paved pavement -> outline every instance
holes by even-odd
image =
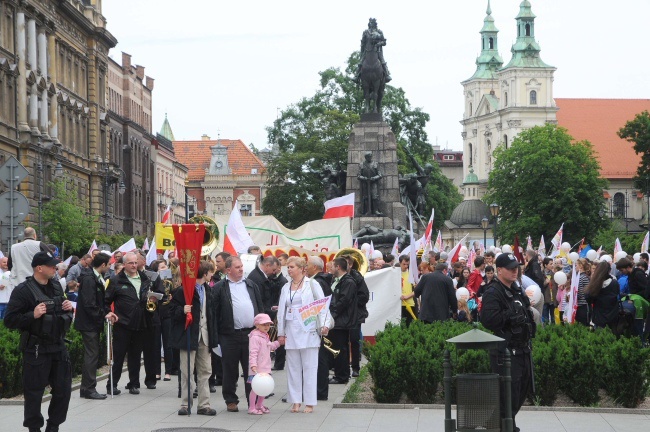
[[[271,408],[271,413],[263,416],[248,415],[245,409],[242,379],[239,386],[240,401],[240,413],[226,413],[220,390],[211,396],[212,407],[219,411],[216,417],[198,416],[182,417],[177,415],[180,401],[177,397],[177,382],[173,380],[169,382],[160,381],[156,390],[141,389],[141,394],[136,396],[124,392],[112,400],[96,401],[80,399],[78,390],[73,392],[67,421],[61,426],[61,431],[151,432],[159,429],[188,427],[218,428],[233,431],[261,432],[266,431],[295,432],[302,431],[337,432],[388,431],[392,432],[443,431],[444,411],[439,409],[365,409],[333,408],[334,401],[339,403],[345,389],[344,385],[330,385],[330,401],[320,402],[313,414],[289,413],[289,405],[280,401],[286,389],[286,374],[282,371],[275,374],[276,394],[265,404]],[[517,417],[518,426],[525,432],[638,432],[650,430],[650,416],[633,414],[522,411]],[[0,406],[0,432],[11,432],[22,431],[23,406]],[[48,403],[43,403],[43,412],[46,417]],[[105,382],[99,382],[98,389],[104,388]]]

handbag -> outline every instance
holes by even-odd
[[[323,324],[321,321],[320,313],[316,315],[316,331],[318,335],[322,337],[323,336],[321,332],[322,326],[323,328]],[[310,278],[310,284],[312,291],[312,293],[314,300],[318,300],[317,294],[314,288],[313,282],[314,283],[319,283]],[[330,316],[330,329],[334,327],[334,318]],[[329,308],[326,312],[326,316],[330,313]]]

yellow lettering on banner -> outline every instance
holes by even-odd
[[[166,226],[160,222],[155,223],[155,241],[157,249],[171,250],[175,250],[175,240],[172,225]]]

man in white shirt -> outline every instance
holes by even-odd
[[[0,321],[4,318],[5,311],[10,298],[13,287],[13,279],[10,278],[11,274],[8,268],[7,264],[8,258],[3,256],[0,260]]]
[[[11,246],[11,251],[7,265],[9,270],[11,270],[14,277],[16,286],[25,281],[28,276],[32,276],[33,272],[31,265],[32,260],[35,254],[41,251],[46,252],[51,252],[43,242],[38,241],[34,228],[30,227],[24,229],[24,240]]]

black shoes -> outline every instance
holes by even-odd
[[[284,370],[284,366],[275,366],[275,364],[272,368],[272,371],[277,371]]]
[[[317,396],[317,400],[320,401],[327,401],[328,399],[328,397],[325,397]]]
[[[121,394],[121,390],[120,390],[116,387],[114,387],[113,390],[113,395],[116,396],[120,394]],[[107,390],[107,394],[111,394],[110,387],[108,387]]]
[[[201,415],[214,416],[216,415],[216,410],[213,409],[209,407],[205,407],[207,408],[201,408],[197,410],[197,414]]]
[[[354,377],[359,377],[359,370],[355,370],[353,369],[351,376]]]
[[[86,399],[95,400],[103,400],[107,398],[107,394],[101,394],[94,390],[92,391],[86,391],[80,392],[81,397]]]
[[[347,384],[348,380],[341,380],[337,378],[333,377],[334,378],[330,378],[329,383],[330,384]]]
[[[139,395],[140,393],[140,392],[139,388],[138,388],[133,387],[129,388],[129,393],[133,395]]]
[[[153,390],[156,389],[156,385],[154,384],[148,384],[146,385],[147,389]]]
[[[210,393],[216,393],[216,387],[212,385],[209,385],[209,389]]]
[[[59,426],[51,425],[48,421],[46,428],[45,427],[45,432],[59,432]]]
[[[189,412],[187,407],[181,407],[178,412],[178,415],[181,416],[185,416],[189,415]]]

